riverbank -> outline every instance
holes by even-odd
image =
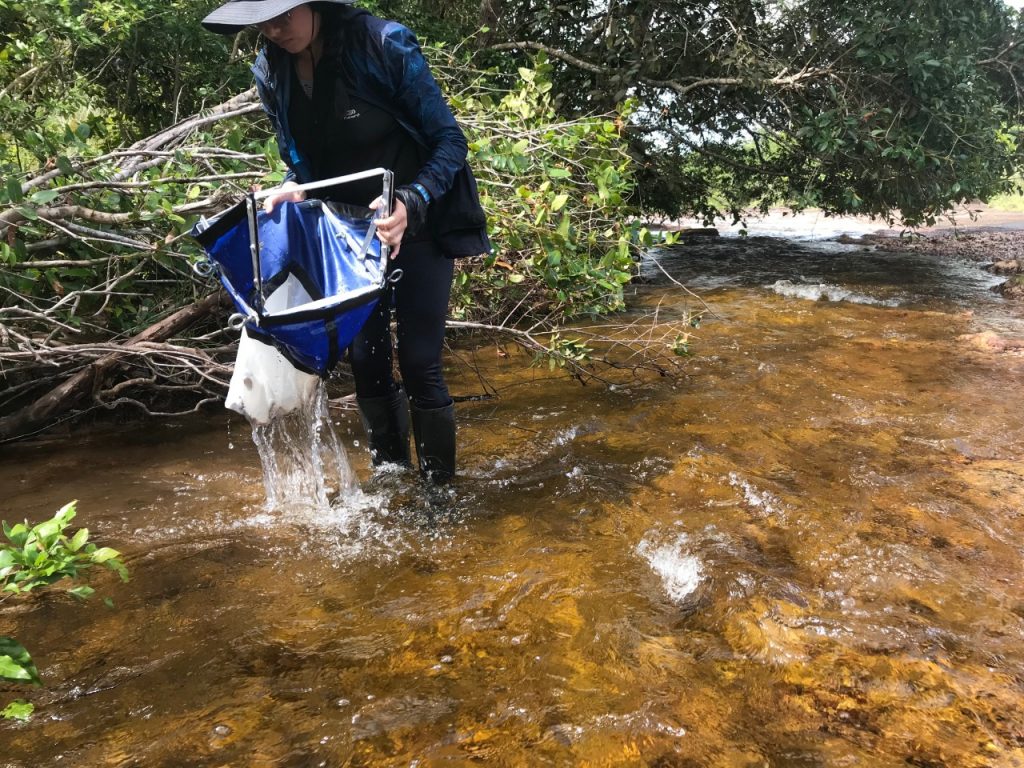
[[[1007,298],[1024,300],[1024,213],[983,210],[972,220],[955,222],[919,230],[909,235],[889,230],[860,237],[859,241],[869,244],[883,251],[913,251],[946,255],[986,263],[990,271],[1007,279],[996,289]]]

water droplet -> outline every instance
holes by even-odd
[[[218,736],[223,737],[230,735],[232,733],[232,729],[228,725],[222,724],[217,724],[213,729],[214,734]]]
[[[341,708],[347,707],[351,703],[349,699],[345,698],[339,698],[334,702],[336,707]]]
[[[453,661],[453,657],[450,655],[445,655],[441,657],[440,662],[443,664],[451,664]]]

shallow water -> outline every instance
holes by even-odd
[[[989,276],[969,264],[757,241],[686,247],[656,255],[664,269],[697,290],[710,306],[685,377],[582,387],[493,345],[460,349],[498,398],[460,403],[460,478],[452,497],[430,506],[405,474],[370,477],[355,414],[335,411],[336,427],[362,485],[331,505],[267,511],[259,459],[247,423],[225,414],[180,426],[149,427],[10,449],[0,456],[1,517],[40,519],[73,497],[94,538],[125,551],[133,580],[124,586],[102,575],[92,583],[117,606],[81,605],[54,594],[0,604],[0,634],[14,634],[33,651],[47,688],[37,691],[0,687],[0,704],[22,694],[38,707],[30,724],[0,724],[0,766],[626,765],[630,766],[1024,766],[1024,411],[1019,403],[1024,357],[976,352],[956,337],[989,329],[1024,337],[1024,317],[988,291]],[[631,303],[670,315],[695,306],[651,264]],[[481,394],[481,377],[453,363],[449,381],[458,396]]]

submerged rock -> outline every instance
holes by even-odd
[[[1022,271],[1022,265],[1020,261],[1016,259],[1011,259],[1009,260],[1004,260],[993,263],[990,268],[992,272],[999,274],[1015,274]]]
[[[959,335],[958,339],[975,349],[986,352],[1003,352],[1018,349],[1024,349],[1024,339],[1009,339],[998,334],[993,331],[985,331],[980,333]]]

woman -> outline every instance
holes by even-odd
[[[490,246],[474,180],[466,163],[467,143],[430,72],[413,33],[395,22],[381,20],[343,0],[307,3],[300,0],[230,0],[201,22],[211,31],[229,35],[255,24],[266,41],[253,68],[261,101],[276,130],[279,148],[290,172],[280,192],[264,202],[268,211],[281,202],[302,200],[299,184],[382,166],[394,171],[396,188],[392,215],[377,222],[377,234],[403,272],[393,291],[398,361],[404,387],[393,379],[390,302],[383,299],[349,349],[359,410],[368,435],[373,463],[410,464],[408,441],[410,411],[420,470],[432,483],[448,483],[455,471],[455,410],[442,375],[441,354],[453,273],[452,258],[489,252]],[[341,202],[376,208],[381,202],[373,193],[374,180],[342,186],[324,196]]]

